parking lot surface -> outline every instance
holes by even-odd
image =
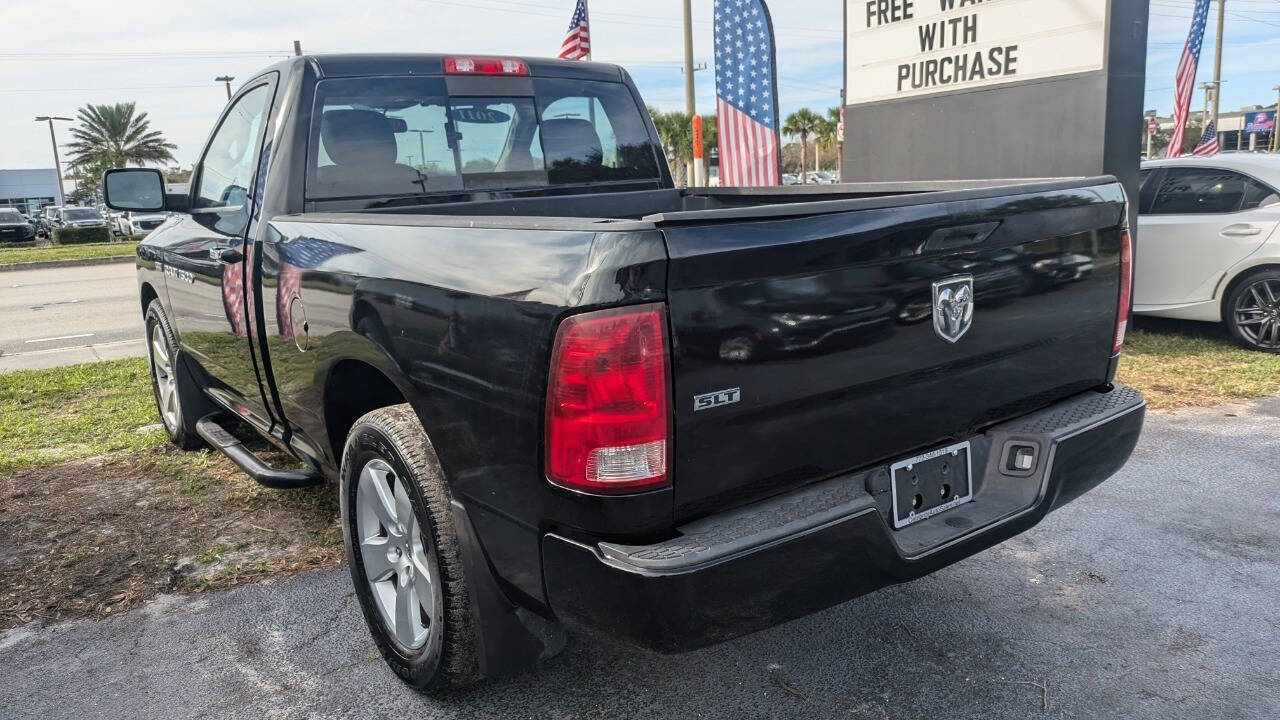
[[[918,582],[898,586],[789,624],[695,653],[667,658],[575,638],[563,654],[534,672],[443,698],[428,698],[402,686],[375,655],[344,570],[309,574],[214,595],[165,598],[133,613],[104,621],[21,628],[0,635],[0,715],[7,717],[158,717],[563,718],[567,717],[1116,718],[1277,718],[1280,714],[1280,489],[1275,460],[1280,454],[1279,399],[1148,417],[1148,429],[1131,464],[1116,477],[1025,535]]]

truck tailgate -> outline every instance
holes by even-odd
[[[668,288],[673,345],[674,477],[677,522],[687,520],[849,470],[898,459],[969,436],[980,429],[1107,382],[1116,320],[1125,196],[1118,183],[1095,181],[979,192],[945,193],[756,210],[693,212],[660,218],[670,257]],[[934,282],[971,277],[975,310],[968,331],[954,343],[942,338],[934,325]]]

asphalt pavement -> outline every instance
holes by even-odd
[[[665,657],[573,637],[564,653],[534,672],[442,698],[429,698],[403,687],[379,660],[363,625],[345,570],[312,573],[213,595],[167,597],[117,619],[20,628],[0,635],[0,717],[421,718],[758,718],[1246,718],[1280,718],[1280,501],[1275,459],[1280,456],[1280,397],[1263,402],[1149,416],[1148,429],[1133,460],[1120,474],[1024,535],[920,581],[882,591],[795,622],[692,654]]]
[[[125,262],[101,265],[0,272],[0,372],[22,369],[43,368],[124,357],[144,355],[143,328],[134,263]]]

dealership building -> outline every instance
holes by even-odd
[[[46,205],[63,205],[63,200],[59,191],[58,176],[56,169],[0,169],[0,207],[13,207],[30,214],[37,212]]]
[[[1234,112],[1220,111],[1217,129],[1221,149],[1225,151],[1265,151],[1273,147],[1273,135],[1277,127],[1276,118],[1277,112],[1274,106],[1251,105]],[[1175,126],[1172,116],[1159,116],[1153,111],[1147,111],[1147,118],[1154,117],[1160,130],[1170,130]],[[1188,119],[1189,123],[1203,126],[1205,111],[1193,109],[1189,112]]]

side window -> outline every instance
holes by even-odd
[[[1232,171],[1209,168],[1167,168],[1150,214],[1221,214],[1239,211],[1246,191],[1247,177]]]
[[[1255,180],[1247,178],[1243,202],[1241,210],[1249,210],[1274,205],[1280,202],[1280,194],[1271,188]]]
[[[194,209],[224,209],[247,220],[247,195],[257,163],[256,151],[270,96],[270,85],[264,84],[250,91],[239,98],[215,133],[200,168],[200,176],[194,202]],[[243,229],[243,220],[238,228],[231,228],[229,232],[237,232]]]

